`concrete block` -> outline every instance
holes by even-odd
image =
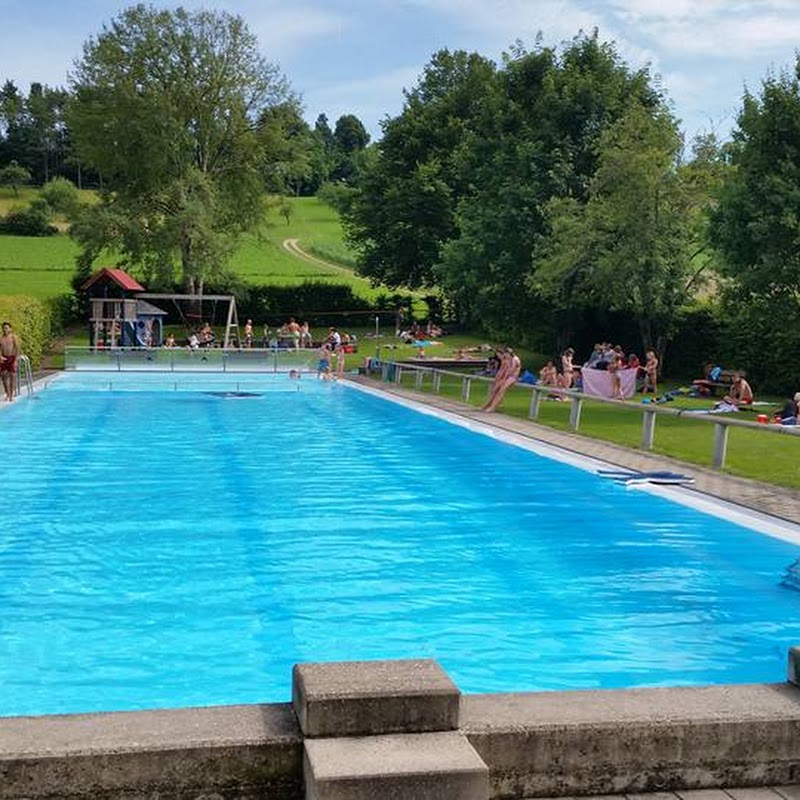
[[[460,691],[436,661],[418,660],[312,663],[296,664],[293,671],[293,705],[303,734],[307,737],[334,737],[380,735],[395,733],[416,733],[454,730],[458,728]]]
[[[451,732],[403,735],[377,736],[342,739],[318,739],[305,741],[305,762],[306,800],[409,800],[489,800],[489,780],[487,767],[466,739],[460,734]]]
[[[788,659],[787,680],[796,685],[800,685],[800,647],[790,647],[788,653]]]

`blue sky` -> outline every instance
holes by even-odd
[[[183,0],[182,4],[153,0],[156,7],[214,8],[241,15],[257,36],[264,56],[278,64],[302,98],[309,123],[325,112],[332,125],[341,114],[355,113],[374,137],[380,135],[380,120],[401,112],[404,88],[412,87],[435,51],[441,48],[473,50],[497,61],[516,39],[531,47],[539,30],[545,44],[554,45],[597,27],[603,40],[614,42],[619,53],[633,69],[648,65],[660,76],[689,139],[697,132],[711,130],[726,139],[735,120],[745,85],[757,93],[767,72],[792,67],[800,40],[800,2],[796,0]],[[0,80],[11,79],[26,92],[31,81],[65,86],[67,73],[85,42],[130,3],[107,0],[0,0]]]

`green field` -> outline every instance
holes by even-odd
[[[289,225],[274,207],[267,210],[261,231],[245,238],[231,260],[234,273],[253,285],[294,285],[309,281],[326,281],[349,284],[357,294],[371,300],[377,293],[366,280],[358,277],[346,267],[303,260],[284,250],[283,241],[296,238],[304,251],[313,254],[324,254],[329,258],[337,256],[345,262],[353,260],[342,241],[342,231],[337,213],[314,198],[292,198],[293,213]],[[43,299],[69,292],[78,247],[65,233],[50,237],[32,237],[0,236],[0,294],[25,294]],[[0,197],[0,215],[13,205],[28,202],[33,195],[33,190],[22,190],[16,201],[6,189]],[[117,260],[112,252],[98,259],[97,267],[116,265]]]

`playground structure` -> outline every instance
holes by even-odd
[[[199,295],[172,293],[149,293],[131,276],[123,270],[114,268],[104,268],[91,276],[80,288],[89,296],[91,307],[89,330],[90,347],[94,349],[129,347],[140,347],[149,348],[160,347],[164,342],[164,321],[169,313],[148,301],[172,301],[186,328],[199,327],[203,320],[201,313],[205,303],[212,302],[215,308],[220,301],[228,306],[222,347],[227,348],[239,340],[239,324],[234,295]],[[194,312],[184,313],[179,303],[184,303]]]

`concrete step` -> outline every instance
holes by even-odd
[[[489,769],[463,735],[453,732],[332,739],[307,739],[305,743],[304,770],[307,800],[435,800],[489,800]]]
[[[339,737],[446,731],[458,729],[460,691],[436,661],[427,659],[407,660],[312,663],[296,664],[293,673],[293,706],[305,737]]]

